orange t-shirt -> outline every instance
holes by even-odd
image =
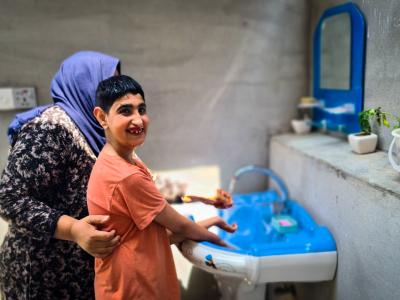
[[[180,292],[168,236],[165,228],[152,220],[164,209],[166,202],[155,186],[150,174],[144,164],[138,160],[135,160],[136,165],[131,164],[118,156],[114,156],[101,152],[95,164],[90,177],[87,194],[89,214],[110,215],[110,220],[103,230],[116,230],[117,234],[121,236],[121,244],[115,249],[111,255],[103,259],[95,258],[95,294],[97,300],[120,299],[142,299],[146,300],[159,299],[179,299]]]

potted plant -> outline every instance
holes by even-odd
[[[390,128],[389,118],[393,119],[396,123],[393,128],[399,128],[400,122],[400,118],[394,115],[387,112],[382,111],[381,107],[365,110],[359,113],[359,123],[361,128],[361,132],[359,133],[350,134],[348,137],[349,142],[353,151],[357,153],[362,154],[370,153],[375,151],[378,139],[378,136],[372,132],[371,121],[375,121],[379,126],[384,126]]]

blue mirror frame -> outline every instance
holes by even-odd
[[[352,3],[347,3],[326,10],[320,18],[314,33],[313,48],[313,96],[323,104],[314,108],[313,113],[313,122],[314,126],[334,131],[341,131],[347,133],[359,132],[358,115],[363,109],[363,99],[365,52],[365,21],[363,15],[356,5]],[[350,79],[350,89],[344,90],[321,88],[321,40],[322,28],[324,21],[328,18],[342,13],[346,13],[350,16],[351,30]],[[351,113],[332,113],[332,108],[339,107],[348,104],[352,104],[354,109]]]

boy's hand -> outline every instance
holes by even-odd
[[[81,219],[75,221],[71,227],[70,231],[74,241],[83,249],[90,254],[95,257],[99,258],[103,258],[111,254],[114,249],[119,243],[120,237],[115,235],[115,229],[109,232],[97,230],[97,227],[101,227],[103,225],[107,222],[109,218],[108,216],[95,215],[91,215]]]
[[[222,189],[217,189],[217,193],[215,197],[215,201],[214,206],[217,208],[223,209],[231,207],[233,205],[233,201],[231,196],[229,193]]]
[[[222,189],[217,189],[217,191],[216,196],[209,198],[199,196],[191,195],[187,195],[182,197],[183,202],[187,203],[188,202],[194,202],[198,201],[203,203],[206,204],[215,206],[217,208],[223,209],[231,207],[233,205],[233,201],[231,195],[227,192]]]
[[[198,225],[207,229],[213,226],[216,226],[227,232],[232,233],[234,233],[237,229],[237,224],[232,224],[230,225],[224,221],[221,217],[216,216],[200,221],[196,222],[197,224]],[[230,248],[230,246],[216,235],[212,234],[214,237],[210,242],[214,243],[220,246]],[[185,239],[184,237],[177,235],[172,234],[170,237],[171,243],[178,243],[176,244],[182,243]],[[179,249],[182,246],[178,246]]]
[[[237,229],[237,224],[235,223],[230,225],[224,221],[221,217],[216,216],[197,222],[197,224],[208,229],[209,227],[216,226],[227,232],[232,233],[236,231]],[[226,242],[215,235],[215,239],[209,241],[216,244],[220,246],[229,248],[232,246],[229,246]]]
[[[235,223],[230,225],[224,221],[221,217],[216,216],[197,222],[196,223],[201,226],[208,229],[209,228],[213,226],[216,226],[230,233],[232,233],[236,231],[237,229],[237,224]]]
[[[217,216],[200,221],[196,222],[197,224],[198,225],[206,229],[207,229],[213,226],[216,226],[230,233],[236,232],[237,228],[237,224],[228,225],[223,219]],[[169,230],[167,230],[169,235],[171,245],[172,244],[178,244],[182,243],[185,239],[185,237],[179,234],[175,234],[173,233]],[[215,240],[213,242],[221,246],[228,247],[228,245],[222,240],[215,236]],[[179,245],[178,248],[180,247]]]

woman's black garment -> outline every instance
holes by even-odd
[[[53,237],[59,217],[64,214],[78,219],[88,215],[86,204],[86,188],[95,157],[83,136],[69,117],[60,107],[53,106],[23,126],[18,135],[16,142],[11,149],[7,165],[2,175],[0,185],[0,216],[9,222],[9,230],[0,251],[0,286],[7,299],[94,299],[93,281],[94,277],[93,265],[94,259],[73,242],[58,240]]]

